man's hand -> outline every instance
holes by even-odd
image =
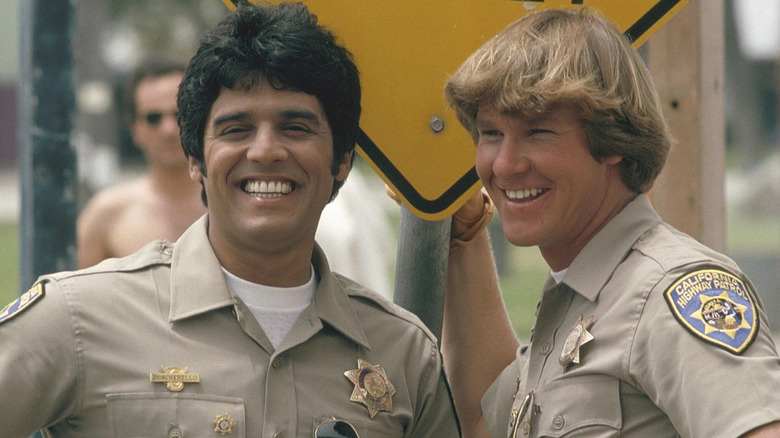
[[[494,214],[494,206],[488,195],[483,190],[479,190],[462,206],[452,215],[451,242],[451,246],[462,246],[469,243],[485,228],[492,218]],[[400,205],[400,198],[389,186],[385,185],[386,194],[398,204]]]

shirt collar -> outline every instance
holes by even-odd
[[[365,348],[370,349],[367,337],[364,331],[342,279],[331,271],[326,257],[319,245],[315,244],[312,262],[319,279],[319,285],[314,297],[314,303],[316,307],[316,311],[320,319],[347,337]]]
[[[235,305],[235,300],[225,281],[221,266],[211,246],[207,236],[208,216],[204,215],[189,228],[176,242],[172,260],[171,273],[171,306],[168,320],[172,322],[224,307]],[[317,317],[350,339],[367,349],[369,348],[367,337],[341,279],[331,272],[326,256],[320,247],[315,243],[312,261],[319,283],[314,299],[314,310]],[[310,312],[305,311],[302,317]]]
[[[204,215],[189,228],[176,242],[172,258],[170,286],[171,294],[171,305],[169,315],[169,321],[176,321],[223,307],[234,305],[234,300],[226,284],[221,266],[211,246],[207,236],[208,216]]]
[[[625,257],[639,238],[651,228],[661,222],[661,217],[655,212],[647,195],[641,194],[633,200],[617,215],[604,226],[590,241],[577,256],[568,269],[563,279],[564,283],[578,293],[591,301],[595,301],[603,287],[608,282],[616,268]]]

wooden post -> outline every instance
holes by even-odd
[[[721,253],[726,251],[725,166],[724,64],[724,0],[690,0],[692,1],[646,42],[648,65],[658,88],[671,131],[677,142],[673,147],[664,169],[651,192],[654,206],[666,221]]]

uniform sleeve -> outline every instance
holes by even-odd
[[[50,281],[38,282],[26,295],[0,311],[0,404],[0,437],[26,437],[38,430],[62,420],[73,412],[76,398],[77,366],[76,354],[77,349],[70,317],[71,313],[57,284]]]
[[[427,375],[421,380],[419,399],[416,415],[416,420],[412,429],[405,436],[423,438],[460,437],[460,433],[457,418],[448,385],[443,372],[441,356],[436,344],[432,344],[426,368]]]
[[[738,436],[760,426],[780,419],[780,359],[768,328],[766,315],[749,281],[744,280],[747,300],[741,302],[720,291],[705,293],[708,286],[697,284],[697,278],[689,277],[687,283],[679,282],[690,274],[678,273],[651,292],[638,328],[630,359],[630,372],[636,383],[667,415],[682,437]],[[671,287],[680,293],[675,296],[667,294]],[[756,316],[750,320],[750,311]]]

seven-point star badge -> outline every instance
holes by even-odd
[[[362,359],[358,358],[358,369],[345,372],[344,375],[356,385],[350,397],[350,401],[358,402],[364,404],[368,409],[370,418],[373,418],[380,411],[392,412],[393,406],[392,401],[392,397],[397,391],[386,375],[385,371],[381,365],[372,365],[368,362]]]
[[[591,316],[584,322],[581,315],[579,319],[575,324],[570,331],[563,346],[559,360],[563,373],[571,363],[580,364],[580,347],[589,341],[593,340],[593,336],[587,330],[595,317]]]

